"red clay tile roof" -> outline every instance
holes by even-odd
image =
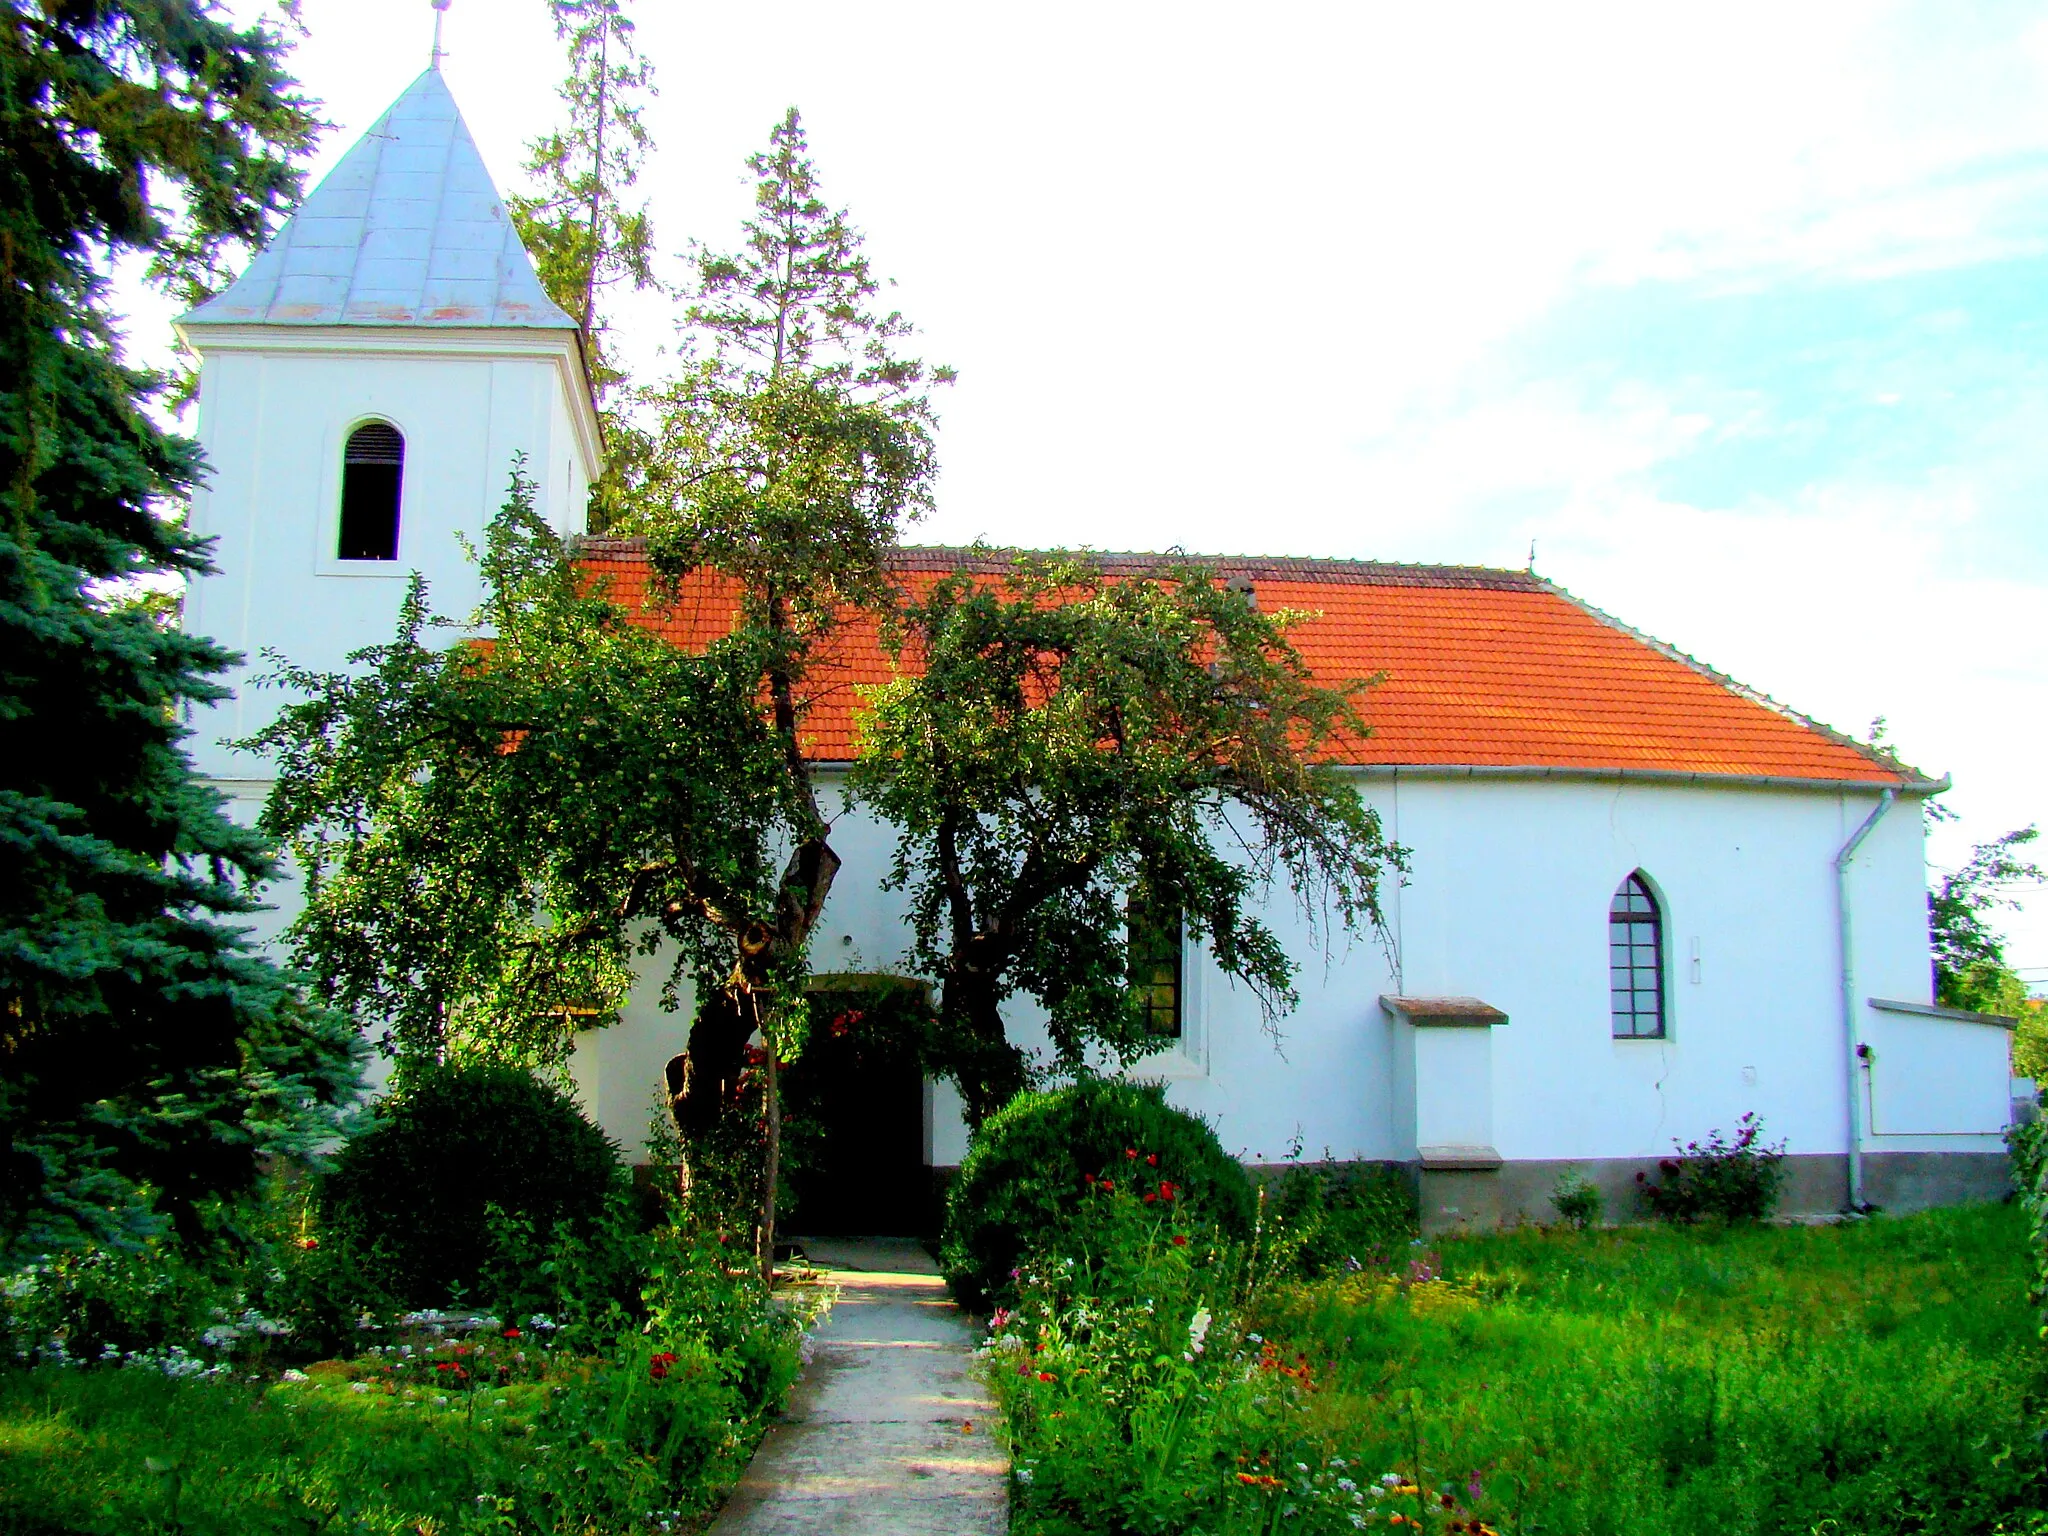
[[[1362,701],[1373,735],[1344,749],[1343,760],[1366,766],[1614,772],[1932,787],[1914,771],[1818,725],[1591,608],[1534,574],[1483,568],[1258,557],[1198,557],[1222,575],[1249,577],[1262,609],[1314,612],[1291,636],[1321,678],[1334,681],[1386,673]],[[687,646],[701,646],[728,630],[737,611],[736,590],[721,577],[700,571],[683,580],[671,605],[654,603],[644,546],[637,540],[586,539],[578,560],[647,626]],[[851,758],[858,686],[888,681],[893,667],[870,620],[840,630],[830,658],[813,672],[806,723],[807,748],[820,761]],[[914,592],[953,570],[1002,571],[1003,552],[909,546],[898,553],[894,568]],[[1090,553],[1085,558],[1111,575],[1156,570],[1169,556]]]

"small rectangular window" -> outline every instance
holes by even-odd
[[[1145,1016],[1148,1034],[1165,1042],[1181,1038],[1183,1027],[1183,916],[1177,908],[1158,908],[1141,896],[1134,896],[1127,909],[1127,936],[1130,986]]]

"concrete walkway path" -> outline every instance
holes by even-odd
[[[1007,1528],[1006,1458],[993,1432],[993,1405],[969,1370],[974,1329],[948,1299],[933,1262],[915,1242],[888,1240],[835,1240],[804,1244],[808,1257],[839,1286],[839,1298],[816,1334],[813,1358],[784,1415],[770,1430],[712,1531],[712,1536],[776,1536],[799,1532],[827,1536],[997,1536]]]

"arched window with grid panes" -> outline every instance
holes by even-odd
[[[1611,1029],[1615,1038],[1660,1038],[1666,1030],[1663,917],[1658,901],[1640,870],[1628,876],[1614,894],[1609,912]]]
[[[348,437],[344,453],[341,506],[336,554],[341,560],[396,561],[398,553],[405,442],[401,433],[387,422],[371,421],[358,426]]]

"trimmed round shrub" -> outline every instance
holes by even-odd
[[[1233,1238],[1249,1235],[1256,1207],[1252,1184],[1242,1165],[1227,1153],[1205,1121],[1166,1103],[1164,1085],[1091,1077],[1052,1091],[1021,1094],[987,1120],[976,1135],[949,1194],[940,1258],[949,1284],[962,1305],[977,1309],[1012,1298],[1013,1270],[1031,1252],[1057,1248],[1076,1218],[1085,1180],[1092,1176],[1172,1181],[1186,1210]]]
[[[322,1224],[330,1238],[351,1248],[396,1298],[411,1306],[443,1305],[460,1297],[474,1302],[485,1270],[508,1247],[532,1249],[567,1228],[587,1235],[596,1229],[626,1177],[617,1150],[565,1094],[520,1068],[494,1065],[448,1065],[426,1071],[379,1106],[372,1126],[345,1144],[321,1190]]]

